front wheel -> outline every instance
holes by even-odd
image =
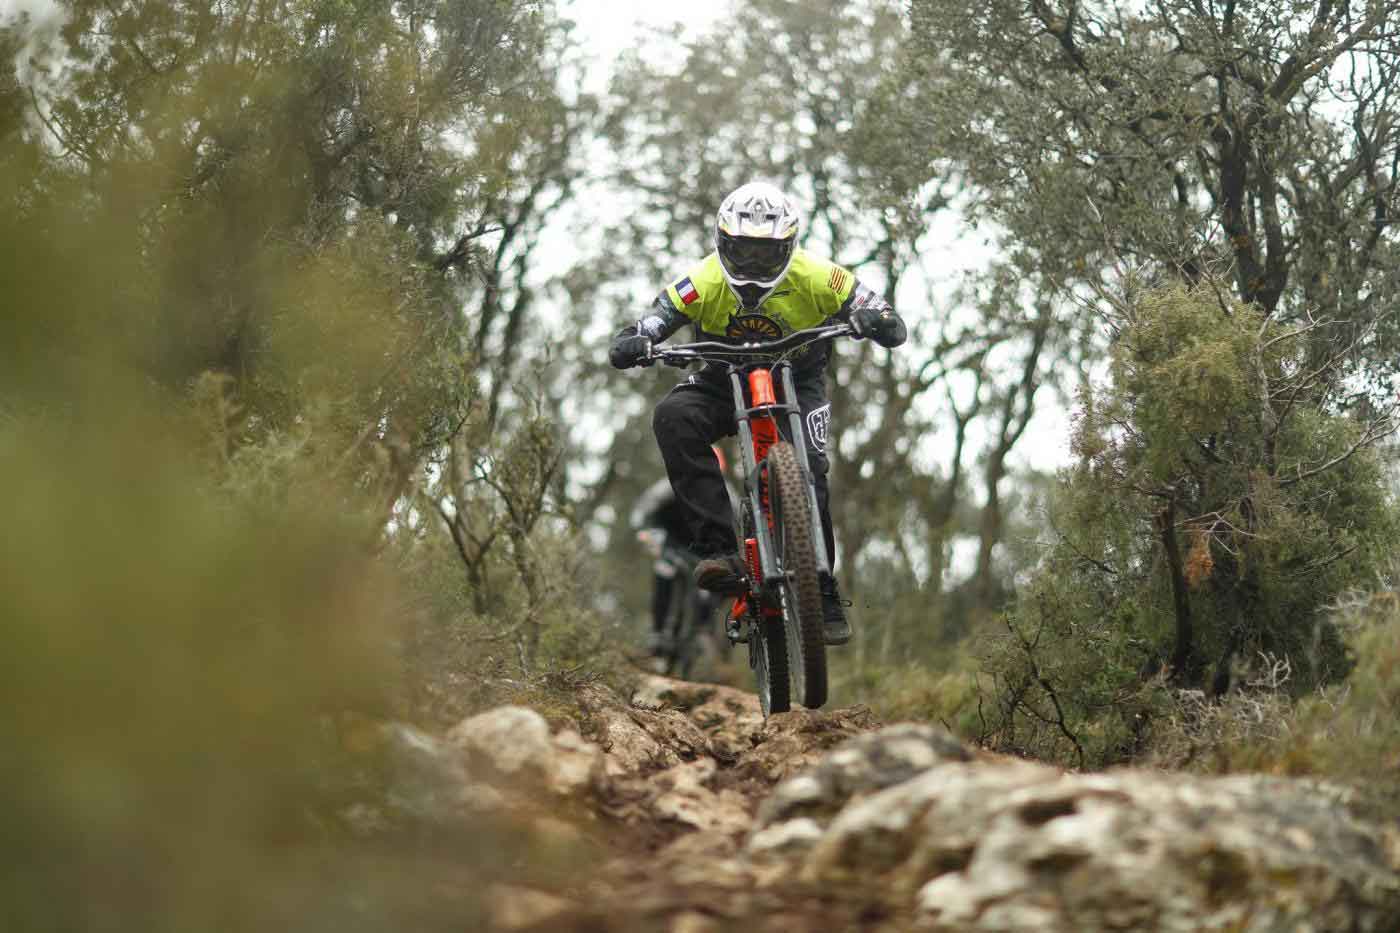
[[[750,599],[744,614],[738,621],[746,628],[750,666],[755,676],[762,714],[766,719],[770,714],[789,711],[791,705],[790,682],[788,672],[788,655],[785,632],[780,619],[769,614],[758,599]],[[738,536],[742,542],[755,534],[755,518],[745,501]]]
[[[764,470],[776,561],[782,576],[779,585],[782,614],[781,636],[792,697],[808,708],[819,708],[827,701],[828,689],[821,595],[815,546],[815,516],[810,506],[809,496],[795,448],[787,442],[778,442],[770,449]],[[775,626],[767,619],[763,619],[765,634]]]
[[[762,714],[765,718],[773,713],[789,711],[791,707],[788,667],[788,655],[783,627],[761,613],[754,613],[754,619],[749,631],[750,664],[754,671],[757,683]]]

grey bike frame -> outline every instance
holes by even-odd
[[[755,415],[787,413],[789,440],[795,447],[807,495],[809,513],[813,520],[809,523],[819,573],[830,575],[830,567],[807,449],[800,408],[789,362],[781,361],[770,368],[780,375],[781,397],[775,405],[749,406],[746,394],[745,370],[738,368],[731,369],[729,373],[734,398],[741,458],[745,479],[745,492],[751,512],[755,517],[763,515],[760,507],[758,474],[759,464],[753,453],[753,437],[750,422]],[[778,567],[771,535],[766,522],[755,520],[754,529],[763,580],[768,581],[788,572],[787,568]],[[739,529],[739,545],[743,547],[742,524],[739,516],[735,516]]]

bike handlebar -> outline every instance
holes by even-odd
[[[659,360],[669,365],[682,366],[695,361],[712,361],[719,357],[727,361],[733,358],[757,359],[784,353],[817,341],[855,334],[850,324],[841,323],[796,331],[778,340],[762,342],[758,341],[736,344],[713,341],[704,341],[665,347],[652,346],[645,359],[649,361]]]

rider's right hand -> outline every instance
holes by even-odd
[[[652,345],[651,338],[641,335],[619,336],[614,342],[610,352],[610,361],[612,366],[618,369],[625,369],[640,365],[649,366],[655,362],[650,356]]]

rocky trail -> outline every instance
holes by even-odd
[[[791,712],[763,720],[754,697],[740,690],[646,676],[626,698],[598,684],[579,688],[576,725],[552,729],[538,712],[506,706],[467,719],[440,737],[400,725],[380,726],[380,740],[394,766],[390,808],[428,824],[492,825],[516,842],[509,871],[497,872],[481,897],[481,924],[494,930],[707,931],[885,930],[1068,931],[1095,930],[1400,931],[1400,827],[1370,822],[1357,811],[1346,788],[1265,776],[1206,777],[1132,770],[1082,775],[975,750],[938,728],[920,724],[881,725],[863,708]],[[361,813],[369,824],[384,814]]]

